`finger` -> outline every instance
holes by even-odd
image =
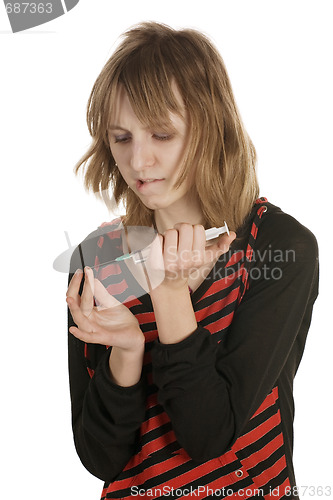
[[[66,299],[73,319],[77,326],[85,331],[90,332],[94,330],[94,323],[91,322],[82,311],[80,306],[78,306],[74,299],[73,299],[69,297]]]
[[[95,278],[94,281],[94,295],[95,297],[98,301],[100,305],[100,309],[110,308],[113,307],[121,305],[121,301],[120,303],[115,297],[110,294],[104,286],[99,280]]]
[[[177,223],[172,227],[178,231],[180,230],[180,228],[183,224],[187,224],[188,223],[180,222],[178,223]]]
[[[93,332],[89,332],[81,328],[74,327],[70,327],[69,332],[77,338],[86,343],[116,346],[122,347],[126,342],[123,335],[116,332],[114,333],[106,330],[101,327],[97,327]]]
[[[102,334],[100,333],[102,332],[88,332],[82,329],[75,327],[71,327],[69,330],[70,333],[80,340],[86,343],[100,344],[104,345],[108,345],[106,341],[106,336]]]
[[[152,270],[164,270],[163,248],[164,244],[164,240],[163,235],[157,234],[153,241],[149,246],[149,252],[147,256],[147,267]]]
[[[223,250],[223,254],[224,253],[229,250],[229,248],[231,244],[235,239],[236,237],[236,233],[232,231],[230,231],[230,234],[225,233],[218,239],[217,244],[220,249]]]
[[[204,262],[204,258],[206,242],[206,236],[204,226],[200,225],[194,225],[193,230],[193,261],[197,264],[203,263]]]
[[[81,298],[81,302],[80,306],[83,313],[87,316],[89,316],[94,306],[94,280],[93,273],[92,269],[86,266],[84,269],[85,274],[85,278]]]
[[[194,233],[193,226],[187,223],[179,224],[178,235],[179,233],[178,240],[178,260],[179,264],[178,265],[180,268],[187,267],[192,263],[193,234]]]
[[[81,301],[80,297],[79,292],[80,287],[83,274],[82,270],[81,269],[77,269],[74,274],[70,282],[66,293],[66,297],[71,297],[76,302],[79,307],[80,305],[80,301]]]
[[[147,282],[149,293],[163,282],[165,275],[164,262],[163,251],[164,239],[162,235],[158,234],[150,246],[150,251],[147,259],[144,265],[145,271],[145,275]]]
[[[164,232],[163,251],[164,267],[166,271],[173,270],[176,265],[178,261],[178,231],[175,229],[170,229]]]

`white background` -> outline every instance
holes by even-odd
[[[146,20],[160,21],[175,27],[194,27],[208,34],[220,51],[225,61],[244,122],[258,152],[261,194],[312,230],[319,241],[321,268],[320,296],[316,303],[306,349],[295,383],[296,418],[294,463],[299,487],[332,485],[331,455],[332,439],[331,367],[332,363],[331,288],[331,270],[329,255],[332,245],[331,229],[332,167],[332,4],[328,1],[269,1],[265,0],[185,2],[82,0],[72,11],[52,22],[25,32],[12,34],[4,7],[0,4],[1,112],[1,331],[1,454],[4,461],[0,491],[1,498],[23,498],[34,500],[94,500],[100,497],[102,482],[89,474],[79,462],[72,439],[67,371],[66,293],[68,276],[52,270],[53,259],[67,247],[64,231],[68,232],[72,244],[76,244],[102,222],[111,218],[103,204],[85,192],[81,179],[74,176],[72,167],[85,151],[90,141],[85,121],[86,102],[95,79],[114,48],[120,34],[135,23]],[[314,498],[308,494],[301,498]]]

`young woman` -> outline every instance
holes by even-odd
[[[222,58],[206,37],[193,29],[177,31],[158,23],[145,23],[128,31],[95,82],[88,105],[87,120],[93,143],[75,169],[85,166],[85,184],[108,202],[110,186],[117,202],[125,202],[125,215],[101,226],[82,242],[72,256],[67,297],[69,321],[69,365],[74,441],[80,460],[91,473],[105,482],[101,498],[159,498],[164,496],[206,498],[298,498],[292,462],[293,432],[293,379],[301,359],[318,289],[318,250],[314,234],[259,194],[255,170],[256,153],[243,126]],[[156,230],[146,258],[136,263],[131,259],[114,261],[133,247],[132,227]],[[223,226],[225,220],[231,231],[207,243],[205,229]]]

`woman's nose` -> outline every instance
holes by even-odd
[[[152,149],[150,145],[145,142],[141,142],[139,143],[133,143],[131,158],[131,166],[133,169],[138,171],[143,170],[147,167],[153,166],[155,161]]]

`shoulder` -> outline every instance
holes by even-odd
[[[311,231],[292,216],[286,213],[279,207],[270,203],[266,203],[267,209],[262,215],[258,229],[255,248],[270,248],[283,251],[293,250],[299,258],[312,261],[318,259],[318,246],[316,237]]]
[[[248,267],[249,277],[248,287],[255,293],[264,289],[268,294],[268,288],[276,294],[276,299],[284,294],[287,289],[292,290],[302,288],[304,292],[308,290],[315,297],[318,293],[319,266],[318,255],[318,246],[316,238],[310,230],[291,215],[283,211],[280,207],[267,202],[265,211],[258,212],[259,206],[255,207],[255,212],[249,223],[249,235],[248,242],[252,248],[246,263]]]
[[[104,244],[105,238],[108,240],[112,239],[117,233],[117,229],[119,229],[121,225],[121,218],[119,217],[109,222],[103,222],[93,231],[84,238],[74,250],[71,257],[69,273],[74,273],[78,268],[82,269],[86,266],[95,267],[96,263],[96,258]]]
[[[121,216],[109,221],[101,223],[98,227],[100,229],[104,231],[102,232],[107,232],[108,230],[112,230],[116,229],[120,227],[122,223],[122,218]]]

